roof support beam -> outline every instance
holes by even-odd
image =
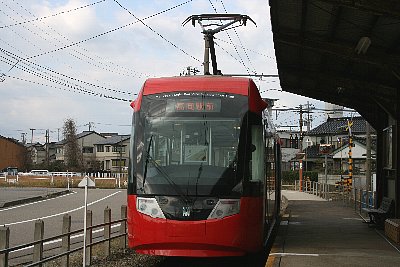
[[[400,64],[400,56],[396,55],[391,55],[383,56],[386,53],[383,51],[380,53],[369,51],[366,56],[362,55],[357,55],[355,52],[355,47],[348,45],[342,44],[323,41],[315,39],[300,38],[298,37],[285,34],[274,34],[274,41],[284,44],[297,47],[316,51],[322,53],[328,53],[343,58],[361,63],[367,64],[378,65],[382,67],[390,67],[395,66]]]
[[[320,1],[329,3],[333,5],[342,6],[353,8],[380,15],[386,15],[394,17],[400,17],[400,4],[398,0],[387,0],[383,1],[369,0],[318,0]]]
[[[281,71],[280,70],[281,81],[288,80],[287,76],[297,77],[301,76],[303,80],[314,81],[315,85],[313,88],[299,88],[293,89],[294,86],[282,83],[281,84],[283,90],[306,96],[311,96],[314,92],[323,90],[318,99],[323,99],[337,104],[339,98],[344,103],[338,103],[350,107],[352,107],[357,101],[360,106],[361,102],[365,104],[363,112],[367,112],[371,107],[366,103],[375,103],[383,111],[394,116],[396,108],[390,101],[391,97],[396,93],[396,88],[389,87],[378,84],[350,78],[333,72],[319,73],[304,69],[300,70],[296,68],[280,65]],[[360,101],[360,97],[365,98],[365,101]]]
[[[279,67],[281,70],[279,75],[286,73],[290,74],[294,76],[301,76],[317,82],[319,79],[325,82],[322,84],[329,84],[336,89],[334,90],[340,93],[347,89],[353,89],[362,88],[362,92],[363,94],[367,93],[375,97],[380,96],[384,98],[391,98],[393,94],[395,94],[398,89],[396,88],[372,82],[368,82],[368,80],[355,78],[353,75],[347,76],[340,73],[335,72],[331,71],[323,72],[318,72],[304,68],[298,68],[280,63]]]

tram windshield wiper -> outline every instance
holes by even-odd
[[[148,158],[155,167],[157,170],[161,175],[168,183],[174,190],[185,203],[186,204],[187,204],[191,203],[190,198],[186,195],[183,192],[179,186],[171,179],[162,166],[157,163],[150,155]]]
[[[145,165],[144,169],[143,182],[142,186],[144,190],[145,180],[146,182],[147,170],[148,164],[150,157],[150,152],[153,136],[154,135],[151,135],[148,147],[147,146],[146,157]]]

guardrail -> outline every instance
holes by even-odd
[[[26,244],[16,246],[9,248],[10,231],[8,227],[0,227],[0,267],[5,267],[22,264],[26,267],[41,266],[45,263],[61,258],[60,262],[56,265],[67,267],[70,265],[70,254],[79,251],[83,251],[83,229],[71,231],[71,216],[67,214],[63,215],[62,234],[48,238],[44,238],[44,221],[40,220],[35,222],[34,241]],[[103,243],[103,254],[105,258],[111,254],[111,240],[119,238],[118,247],[122,249],[126,248],[127,237],[127,226],[126,222],[127,208],[124,204],[121,208],[121,219],[113,221],[111,221],[111,210],[107,207],[104,211],[104,223],[95,225],[92,225],[92,211],[88,210],[86,215],[87,219],[86,244],[85,253],[87,266],[92,263],[92,250],[93,246]],[[95,229],[102,228],[103,236],[94,237]],[[82,238],[82,241],[72,243],[71,239]],[[118,232],[111,232],[114,227],[119,227]],[[17,253],[29,249],[31,253]],[[61,245],[54,247],[54,243],[60,243]],[[47,250],[43,249],[46,245],[50,246]],[[45,253],[49,255],[45,257]]]

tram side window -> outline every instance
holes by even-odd
[[[262,181],[264,178],[264,172],[265,170],[263,161],[264,159],[264,153],[265,149],[263,137],[263,129],[262,125],[253,125],[251,129],[252,148],[251,149],[252,153],[251,160],[251,165],[250,163],[251,169],[250,180],[253,181]]]

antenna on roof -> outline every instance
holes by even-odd
[[[187,18],[182,24],[184,27],[190,20],[194,27],[197,21],[201,28],[204,35],[205,44],[204,59],[203,65],[204,67],[204,75],[210,75],[209,64],[209,55],[211,55],[211,58],[213,70],[213,75],[221,75],[221,71],[217,69],[217,64],[214,43],[214,34],[241,26],[246,26],[247,20],[249,20],[256,25],[256,24],[250,17],[246,15],[236,14],[203,14],[199,15],[193,15]],[[203,24],[203,21],[210,21],[210,24]],[[217,27],[213,29],[206,29],[212,26]],[[239,25],[234,26],[232,25],[239,22]],[[227,21],[224,25],[223,21]]]

